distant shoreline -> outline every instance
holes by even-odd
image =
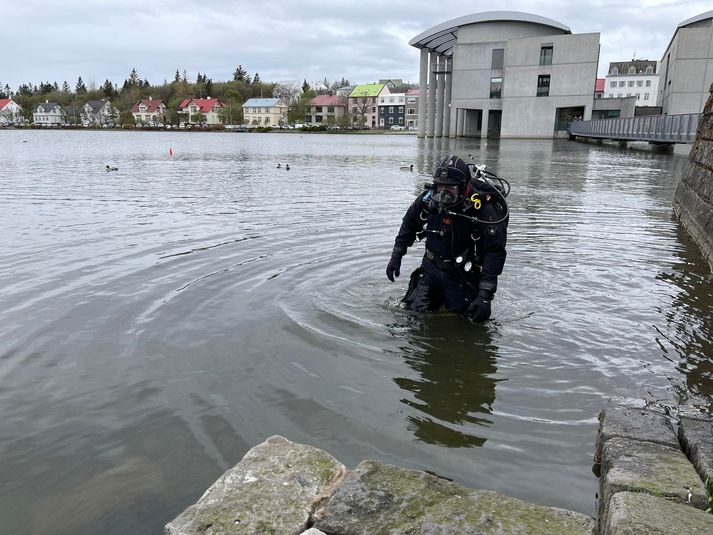
[[[390,131],[392,130],[369,129],[358,130],[344,129],[335,130],[314,128],[298,129],[254,128],[239,129],[194,127],[189,128],[139,127],[126,128],[122,127],[109,128],[72,126],[58,126],[46,127],[28,126],[24,127],[10,126],[0,126],[0,132],[5,131],[78,131],[113,132],[119,131],[126,132],[194,132],[229,133],[269,133],[292,134],[333,134],[338,135],[342,134],[365,135],[417,135],[416,130]]]

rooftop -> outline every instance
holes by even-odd
[[[506,21],[524,22],[552,27],[558,33],[572,34],[570,28],[558,22],[548,18],[523,12],[509,11],[490,11],[458,17],[434,26],[410,40],[408,45],[446,55],[451,55],[457,40],[457,32],[459,27],[476,23]]]

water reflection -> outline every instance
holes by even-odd
[[[666,321],[665,325],[655,326],[658,335],[657,340],[661,349],[663,358],[670,360],[677,359],[676,366],[686,384],[675,384],[679,397],[709,414],[713,413],[713,293],[710,289],[713,281],[709,266],[701,255],[697,245],[693,242],[683,226],[679,224],[677,233],[680,247],[676,254],[680,261],[672,264],[671,270],[660,273],[657,278],[671,284],[674,293],[670,306],[661,309]]]
[[[491,415],[495,397],[495,378],[497,350],[488,326],[472,326],[457,316],[446,313],[430,315],[418,322],[406,335],[410,345],[403,348],[404,360],[417,375],[413,377],[398,377],[393,380],[410,395],[400,401],[417,412],[407,415],[408,427],[418,439],[426,443],[455,448],[480,447],[487,439],[479,435],[479,428],[492,425]]]

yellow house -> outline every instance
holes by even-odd
[[[254,98],[248,100],[242,105],[245,124],[249,126],[264,126],[281,125],[287,123],[288,107],[280,98]]]

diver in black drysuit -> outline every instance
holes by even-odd
[[[441,161],[434,173],[433,184],[412,203],[404,217],[386,271],[387,277],[393,282],[400,274],[401,259],[417,237],[426,240],[426,250],[421,266],[412,273],[408,290],[403,300],[408,309],[419,312],[433,311],[444,305],[450,311],[463,314],[476,323],[486,321],[491,315],[491,301],[497,289],[497,277],[501,274],[506,257],[508,211],[503,194],[489,181],[474,178],[469,165],[458,156],[450,155]]]

